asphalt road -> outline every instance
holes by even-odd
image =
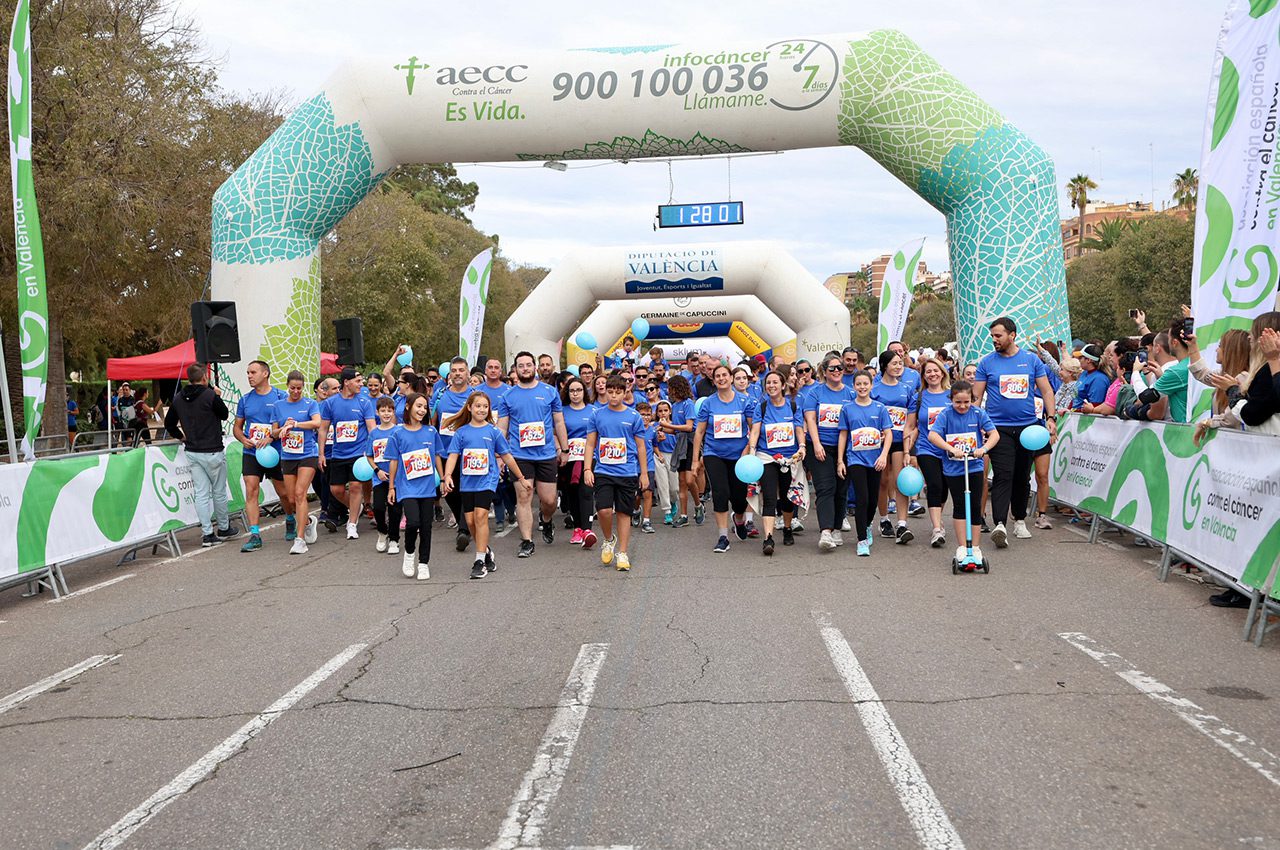
[[[68,571],[73,591],[131,573],[132,577],[58,603],[0,594],[0,848],[458,848],[507,847],[767,848],[1278,847],[1280,834],[1266,816],[1280,796],[1280,731],[1273,699],[1280,695],[1280,638],[1257,649],[1240,639],[1244,611],[1211,608],[1208,588],[1184,579],[1156,582],[1153,553],[1114,536],[1094,547],[1063,524],[996,552],[991,575],[950,575],[949,551],[878,540],[868,560],[846,549],[820,555],[812,531],[768,560],[752,540],[716,557],[709,526],[638,536],[631,574],[619,574],[560,540],[517,562],[514,534],[497,541],[500,572],[476,582],[441,525],[429,582],[402,579],[397,557],[374,553],[372,532],[351,543],[325,533],[307,556],[288,556],[277,527],[260,553],[242,555],[234,543],[178,559],[82,565]],[[23,700],[21,691],[80,663],[96,664]]]

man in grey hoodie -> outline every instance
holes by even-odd
[[[221,398],[221,390],[207,384],[207,365],[196,362],[187,368],[188,384],[176,395],[165,419],[166,430],[172,437],[183,441],[193,480],[195,505],[202,531],[202,546],[209,547],[236,536],[238,532],[230,523],[227,489],[227,471],[223,440],[223,424],[228,418],[230,412]],[[214,526],[215,518],[217,522],[216,534]]]

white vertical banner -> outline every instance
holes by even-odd
[[[923,237],[901,247],[894,255],[884,274],[880,302],[877,353],[885,351],[889,343],[902,338],[914,294],[915,278],[925,241]]]
[[[475,367],[479,356],[485,312],[492,268],[492,257],[493,249],[489,248],[477,255],[468,266],[462,282],[460,300],[459,337],[459,355],[468,361],[468,367]]]
[[[1256,316],[1274,308],[1280,269],[1276,248],[1280,229],[1280,174],[1276,161],[1280,106],[1280,3],[1275,0],[1231,0],[1216,46],[1204,132],[1196,216],[1192,295],[1197,339],[1207,362],[1213,363],[1219,341],[1229,329],[1248,330]],[[1213,390],[1193,381],[1187,417],[1194,422],[1209,410]]]

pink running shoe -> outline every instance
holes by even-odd
[[[585,550],[588,550],[597,543],[597,535],[591,529],[587,529],[582,532],[581,544]]]
[[[570,540],[571,544],[580,545],[583,541],[583,529],[575,529]]]

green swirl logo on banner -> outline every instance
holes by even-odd
[[[164,464],[156,462],[151,469],[150,476],[153,489],[159,502],[167,510],[174,513],[178,512],[181,502],[179,493],[168,481],[168,469]]]
[[[1248,310],[1255,308],[1274,294],[1277,282],[1280,278],[1280,271],[1274,254],[1270,247],[1260,243],[1248,249],[1244,252],[1243,263],[1250,273],[1249,279],[1236,279],[1233,283],[1229,282],[1235,274],[1228,275],[1224,282],[1222,295],[1233,309]],[[1255,259],[1259,255],[1265,257],[1267,266],[1265,277]],[[1237,252],[1233,250],[1232,264],[1234,268]]]
[[[1202,455],[1195,464],[1184,488],[1182,504],[1182,522],[1184,530],[1192,530],[1198,521],[1203,501],[1201,490],[1201,468],[1206,476],[1210,473],[1210,465],[1207,455]]]
[[[1054,480],[1060,482],[1068,469],[1071,455],[1073,440],[1070,432],[1060,435],[1056,448],[1053,454],[1054,472]]]

